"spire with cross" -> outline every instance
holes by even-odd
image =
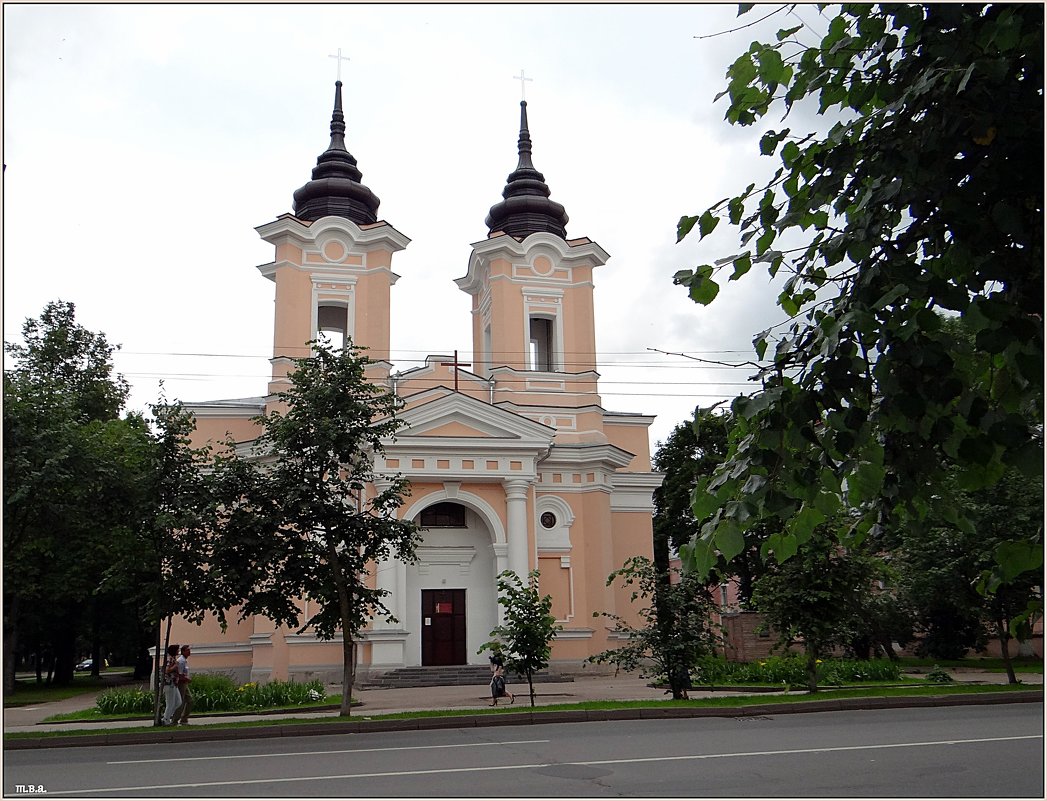
[[[526,102],[525,93],[525,81],[533,82],[533,78],[529,78],[525,76],[525,72],[523,68],[521,68],[520,76],[513,76],[513,78],[521,82],[521,102]]]
[[[336,59],[337,68],[336,75],[336,80],[340,82],[341,80],[341,62],[350,60],[349,56],[342,56],[342,52],[341,48],[338,48],[337,53],[327,56]]]

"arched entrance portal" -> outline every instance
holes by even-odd
[[[504,562],[504,544],[500,560],[496,551],[496,541],[501,527],[494,517],[497,532],[487,523],[493,513],[480,499],[471,499],[463,493],[450,500],[442,493],[434,493],[408,512],[421,528],[422,540],[416,551],[417,562],[406,566],[404,607],[406,636],[404,659],[406,665],[449,665],[486,663],[486,658],[477,652],[498,622],[496,578],[499,561]]]

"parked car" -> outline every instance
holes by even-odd
[[[75,671],[90,671],[93,666],[93,659],[89,658],[82,661],[75,666]]]

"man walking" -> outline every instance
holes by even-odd
[[[193,699],[189,688],[189,684],[191,680],[188,659],[191,653],[191,646],[183,645],[181,649],[181,653],[177,660],[177,666],[176,681],[182,698],[182,702],[175,716],[175,721],[180,725],[189,725],[188,717],[191,711]]]

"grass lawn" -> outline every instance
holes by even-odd
[[[943,668],[961,668],[994,672],[1006,672],[1006,667],[1003,659],[998,657],[970,658],[955,660],[938,660],[930,658],[902,657],[899,662],[903,669],[920,668],[932,669],[936,665]],[[1044,661],[1034,657],[1013,657],[1011,663],[1016,673],[1031,673],[1044,674]]]
[[[337,709],[341,703],[341,694],[327,697],[320,701],[303,704],[263,709],[251,709],[208,711],[194,707],[193,715],[207,716],[224,715],[234,716],[248,714],[276,714],[289,711],[318,711],[330,708]],[[153,716],[149,713],[141,713],[109,714],[100,712],[95,708],[51,715],[43,720],[47,723],[60,722],[90,722],[144,720],[151,720]],[[359,704],[353,700],[352,705]]]
[[[442,710],[396,713],[370,716],[357,714],[346,717],[334,715],[324,718],[283,718],[276,714],[266,721],[237,721],[233,715],[228,722],[195,725],[193,729],[204,728],[251,728],[276,725],[285,726],[302,724],[321,725],[357,720],[376,721],[415,718],[431,718],[480,715],[499,715],[529,712],[539,715],[546,712],[593,710],[614,710],[668,707],[725,708],[737,708],[744,711],[746,707],[822,700],[829,701],[840,698],[969,694],[979,694],[989,692],[1012,692],[1029,689],[1021,685],[929,685],[919,687],[909,686],[901,687],[825,689],[813,694],[805,692],[769,697],[765,694],[696,699],[685,701],[657,700],[617,701],[595,701],[546,705],[532,709],[527,704],[490,708]],[[97,730],[72,730],[66,731],[30,732],[5,734],[4,739],[35,739],[98,734]],[[105,729],[106,734],[126,732],[141,732],[141,727]]]
[[[123,675],[130,677],[134,672],[129,668],[111,668],[105,671],[97,678],[85,673],[75,675],[70,685],[50,685],[43,683],[38,684],[35,679],[20,678],[16,680],[14,693],[4,694],[3,703],[4,708],[44,703],[61,700],[97,691],[111,685],[110,679]]]

